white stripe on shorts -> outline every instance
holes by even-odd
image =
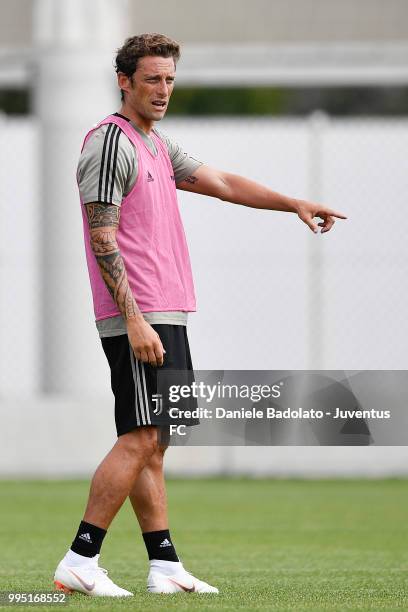
[[[141,363],[138,359],[134,357],[136,366],[137,386],[137,388],[139,400],[140,411],[143,425],[147,425],[146,415],[145,412],[145,403],[144,401],[142,389],[142,385],[140,373],[140,369]]]
[[[142,379],[144,391],[145,403],[146,412],[148,423],[151,424],[150,413],[150,409],[149,404],[146,387],[145,371],[144,367],[144,363],[141,362],[140,365],[141,365],[142,373]]]
[[[135,388],[135,408],[136,420],[138,427],[141,424],[140,419],[138,402],[137,381],[137,376],[135,366],[135,359],[132,347],[131,346],[129,342],[130,356],[131,364],[133,377]]]
[[[130,355],[133,377],[135,388],[135,409],[137,424],[139,427],[142,421],[142,425],[151,425],[150,409],[147,392],[144,363],[136,358],[129,342]]]

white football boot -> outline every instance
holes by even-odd
[[[70,566],[63,560],[59,563],[54,576],[54,583],[57,590],[60,590],[68,594],[75,592],[80,592],[86,595],[91,596],[127,597],[134,594],[116,585],[108,576],[108,571],[98,566],[98,562],[99,554],[94,557],[89,559],[90,563],[86,565],[76,566]]]
[[[192,574],[185,570],[181,562],[172,562],[168,561],[164,562],[159,560],[150,560],[150,570],[147,582],[147,590],[151,593],[176,593],[180,592],[191,593],[210,593],[219,594],[218,589],[196,578]]]

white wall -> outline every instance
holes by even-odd
[[[326,120],[318,117],[311,120],[166,120],[163,129],[204,162],[246,175],[283,192],[300,197],[315,197],[350,216],[326,236],[315,236],[292,215],[247,209],[188,194],[179,195],[195,273],[199,312],[190,317],[190,341],[196,369],[408,369],[406,348],[408,292],[404,273],[408,222],[405,209],[407,178],[405,163],[408,135],[408,120]],[[52,351],[66,351],[64,337],[70,347],[70,357],[64,359],[63,385],[50,397],[38,395],[42,337],[40,277],[48,272],[38,265],[39,240],[38,127],[35,121],[1,119],[0,195],[3,238],[0,247],[0,346],[1,368],[0,407],[0,473],[63,474],[88,472],[114,438],[108,369],[95,332],[85,266],[77,266],[77,285],[73,287],[62,319],[66,322]],[[281,450],[276,449],[230,450],[173,449],[169,466],[179,472],[185,470],[186,456],[194,470],[223,471],[228,463],[234,472],[291,473],[331,470],[335,473],[357,470],[396,473],[407,472],[405,449],[384,450],[381,461],[372,462],[373,453],[382,453],[381,449],[348,449],[346,453],[332,449]],[[77,221],[70,236],[77,261],[84,261],[79,204]],[[75,202],[75,171],[57,206]],[[97,421],[98,439],[90,446],[88,432],[94,432]],[[84,438],[77,439],[79,415]],[[71,449],[75,431],[75,459]],[[15,450],[16,433],[20,442]]]
[[[39,182],[40,165],[39,160],[39,133],[37,123],[32,119],[10,119],[0,114],[0,228],[1,233],[0,252],[0,398],[21,393],[34,393],[39,391],[40,378],[41,332],[40,328],[41,284],[42,267],[40,261],[41,222]]]

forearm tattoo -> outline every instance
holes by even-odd
[[[93,203],[85,205],[89,225],[91,246],[95,256],[104,281],[112,297],[126,320],[135,316],[140,312],[129,285],[125,267],[116,238],[116,231],[119,227],[120,207],[113,205]]]

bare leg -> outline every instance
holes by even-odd
[[[157,427],[141,427],[119,437],[114,446],[97,469],[92,480],[88,502],[83,521],[87,522],[107,530],[113,519],[125,501],[141,472],[157,450]]]
[[[165,448],[159,447],[142,470],[133,485],[129,497],[136,515],[142,532],[158,531],[168,529],[167,502],[163,470],[163,459]]]

